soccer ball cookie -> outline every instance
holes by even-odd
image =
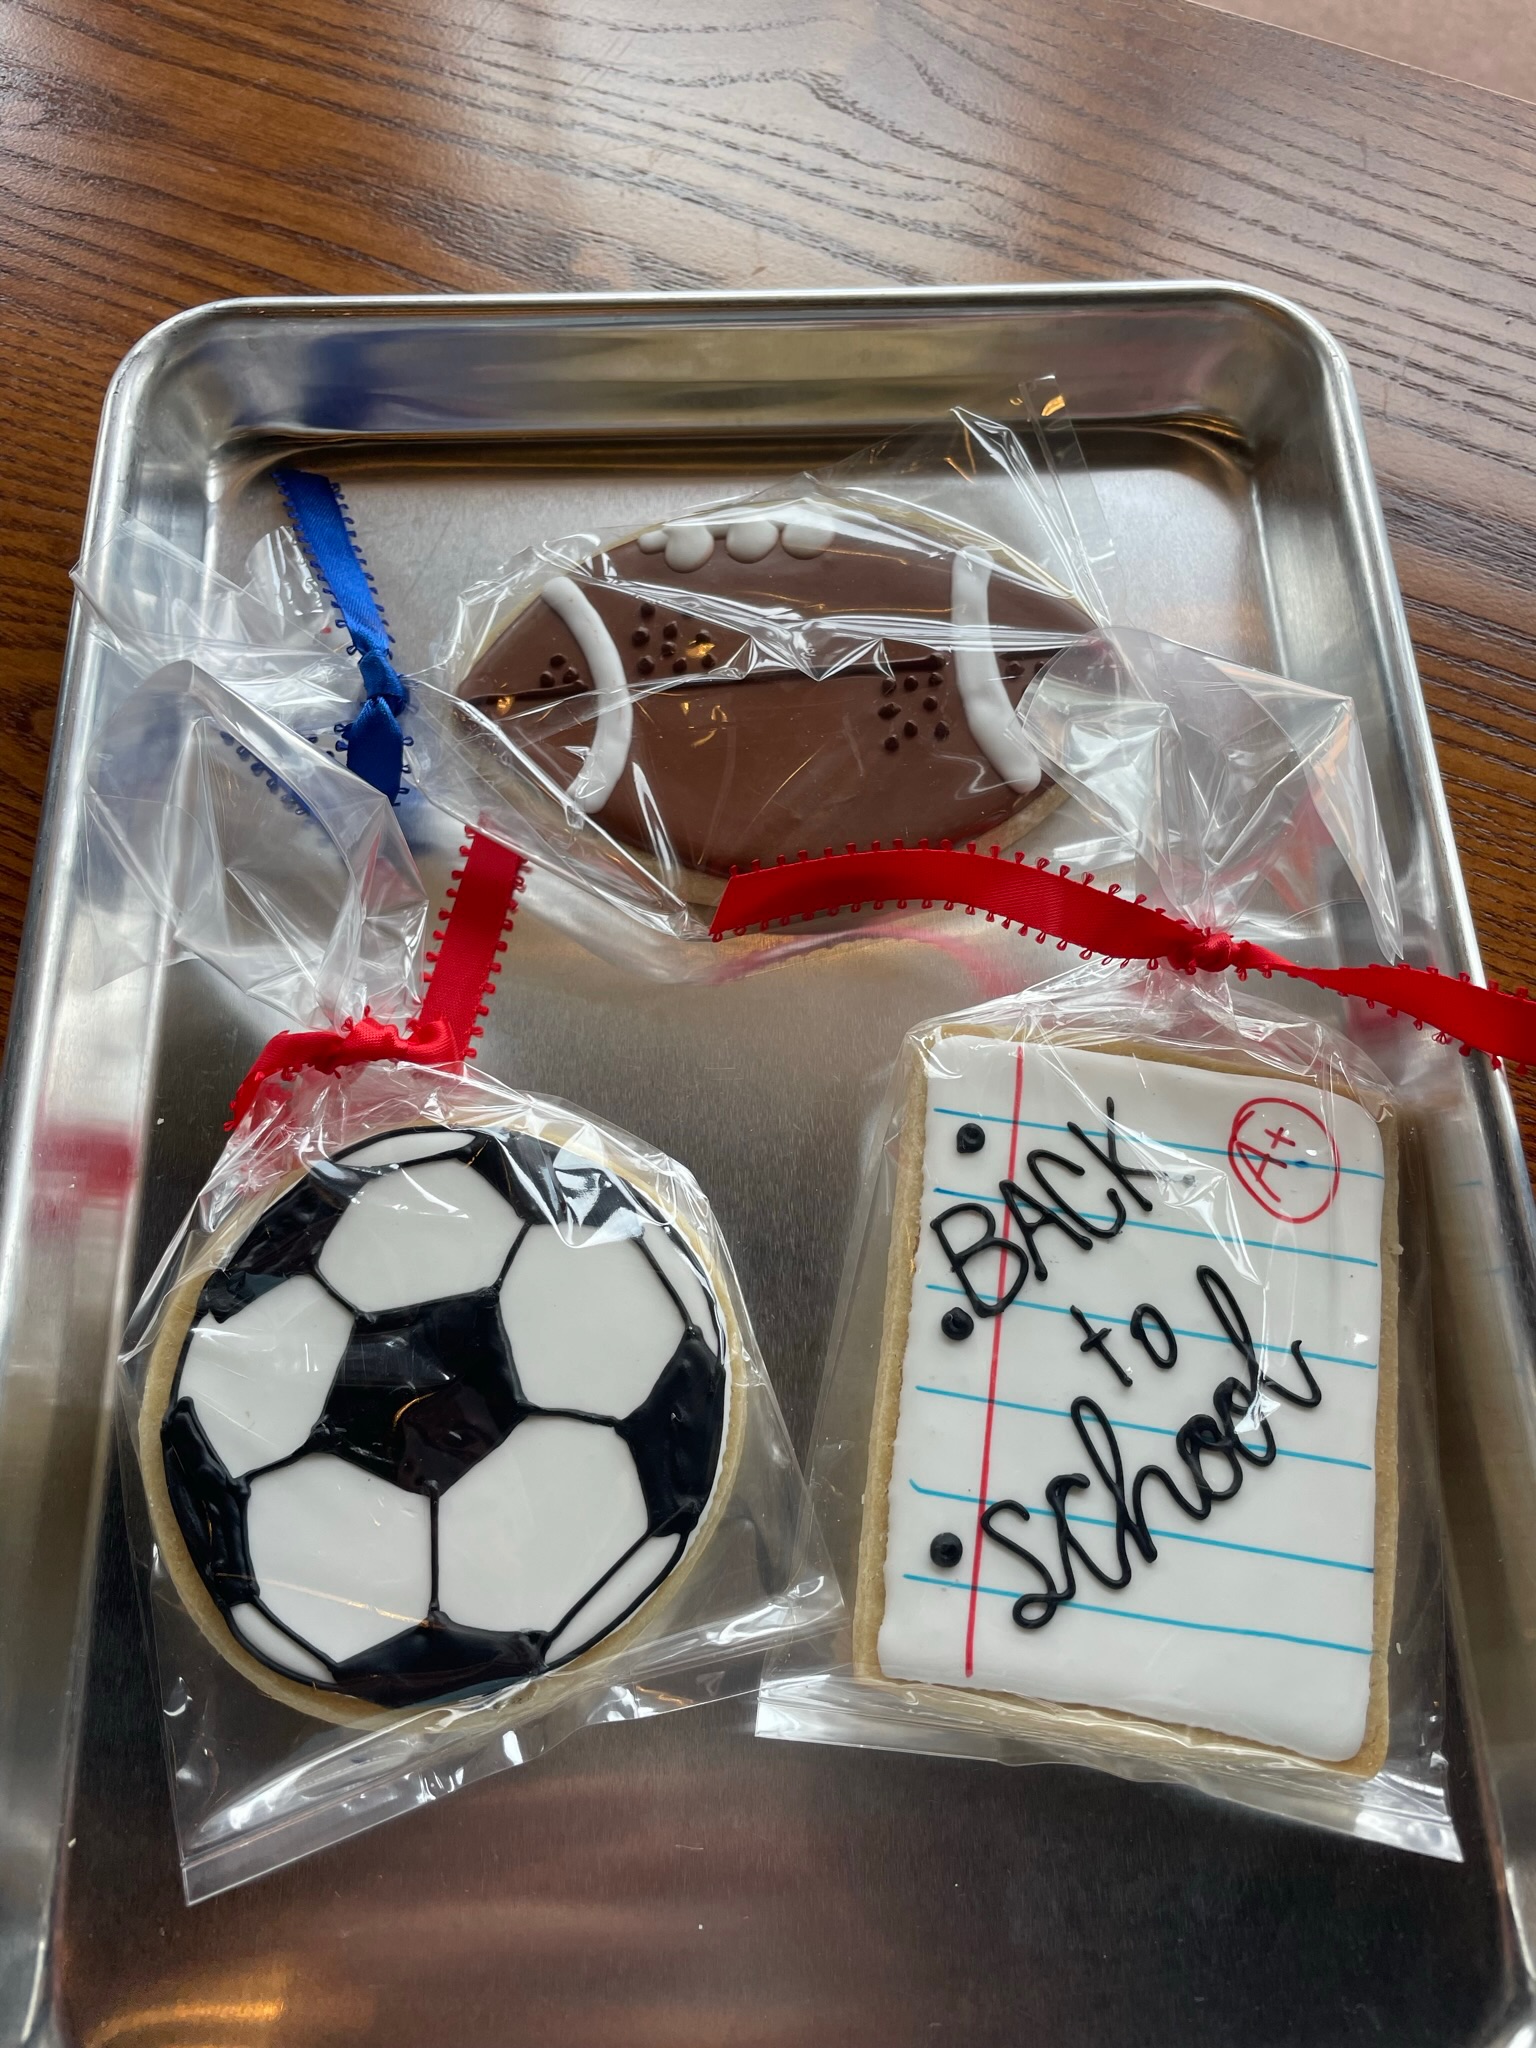
[[[801,849],[904,838],[960,841],[1012,831],[1050,788],[1016,713],[1043,662],[1094,624],[1070,598],[1042,590],[1016,561],[937,521],[877,519],[826,500],[808,499],[678,520],[596,554],[494,623],[457,692],[497,719],[556,788],[627,846],[650,857],[664,841],[683,868],[714,877]]]
[[[222,1236],[177,1290],[156,1343],[140,1432],[151,1505],[162,1552],[191,1611],[222,1653],[279,1698],[333,1721],[485,1693],[558,1671],[603,1646],[676,1582],[707,1536],[732,1451],[732,1378],[739,1347],[729,1305],[702,1252],[649,1193],[570,1146],[501,1126],[394,1130],[321,1160]]]

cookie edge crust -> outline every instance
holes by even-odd
[[[1023,1739],[1047,1741],[1065,1731],[1087,1747],[1130,1749],[1152,1760],[1171,1761],[1175,1755],[1282,1759],[1298,1768],[1359,1778],[1375,1777],[1387,1758],[1390,1711],[1387,1660],[1397,1564],[1399,1399],[1398,1346],[1400,1235],[1397,1118],[1387,1096],[1335,1082],[1334,1090],[1366,1108],[1381,1134],[1384,1178],[1381,1256],[1382,1285],[1375,1450],[1376,1487],[1372,1654],[1366,1722],[1361,1746],[1352,1757],[1334,1762],[1192,1725],[1155,1721],[1102,1706],[1039,1701],[1008,1693],[889,1677],[879,1665],[878,1638],[884,1616],[889,1487],[900,1406],[926,1146],[927,1089],[922,1043],[907,1041],[904,1110],[854,1601],[853,1668],[859,1680],[905,1698],[916,1693],[942,1711]],[[1274,1079],[1277,1070],[1258,1061],[1179,1053],[1146,1040],[1080,1040],[1063,1033],[1061,1044],[1163,1064]],[[923,1044],[959,1036],[1050,1044],[1050,1035],[957,1024],[939,1027]]]
[[[581,1688],[585,1665],[633,1641],[682,1587],[705,1549],[734,1486],[741,1455],[748,1376],[745,1342],[730,1294],[691,1226],[668,1208],[651,1178],[619,1174],[654,1204],[668,1226],[678,1232],[707,1279],[726,1330],[728,1393],[724,1435],[709,1501],[680,1558],[657,1587],[624,1621],[551,1671],[523,1681],[502,1705],[490,1711],[472,1695],[444,1697],[407,1707],[383,1708],[342,1693],[326,1692],[285,1677],[254,1656],[225,1619],[192,1562],[172,1508],[159,1435],[202,1288],[264,1211],[304,1177],[301,1170],[289,1173],[239,1208],[179,1274],[167,1299],[151,1352],[136,1428],[136,1444],[154,1541],[182,1604],[218,1655],[269,1697],[313,1719],[353,1728],[421,1721],[445,1712],[486,1714],[485,1728],[508,1729],[560,1702]],[[579,1139],[586,1126],[574,1119],[549,1122],[537,1135],[577,1144],[593,1164],[614,1170]],[[494,1127],[495,1119],[481,1111],[452,1120],[454,1127]],[[389,1134],[382,1129],[348,1141],[357,1144]]]

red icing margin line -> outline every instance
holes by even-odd
[[[454,872],[445,910],[432,937],[438,949],[426,957],[434,964],[419,1016],[402,1029],[365,1014],[337,1029],[278,1033],[259,1053],[233,1098],[227,1131],[235,1128],[249,1111],[267,1080],[311,1068],[326,1072],[380,1058],[425,1065],[454,1064],[475,1056],[472,1041],[479,1036],[507,942],[506,938],[526,869],[520,854],[484,832],[471,831],[463,866]]]
[[[1118,893],[1118,885],[1104,891],[1045,861],[922,843],[787,860],[730,876],[711,925],[712,937],[773,929],[845,910],[921,907],[976,911],[1088,955],[1166,964],[1183,971],[1282,974],[1408,1017],[1435,1030],[1438,1041],[1523,1066],[1536,1064],[1536,1006],[1523,990],[1513,993],[1405,965],[1326,969],[1304,967],[1264,947],[1197,926]]]
[[[978,1488],[976,1522],[973,1540],[973,1558],[965,1639],[964,1668],[966,1677],[974,1676],[974,1646],[986,1514],[989,1504],[990,1466],[1003,1319],[1001,1314],[994,1320],[983,1442]],[[1017,1046],[1013,1104],[1008,1157],[1008,1181],[1015,1179],[1026,1050],[1022,1043]],[[998,1299],[1006,1293],[1007,1252],[999,1251]],[[999,1242],[1008,1242],[1012,1211],[1005,1204]]]

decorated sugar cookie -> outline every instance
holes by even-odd
[[[1112,1710],[1122,1740],[1140,1723],[1190,1730],[1196,1743],[1231,1737],[1365,1773],[1378,1767],[1385,1743],[1384,1657],[1395,1549],[1395,1177],[1390,1125],[1348,1094],[1232,1067],[997,1035],[959,1023],[937,1027],[908,1102],[858,1594],[855,1655],[866,1676],[968,1691],[1020,1732],[1047,1730],[1056,1704]]]
[[[663,1592],[705,1536],[731,1453],[736,1330],[702,1253],[652,1196],[588,1152],[504,1125],[393,1130],[321,1160],[217,1239],[180,1287],[159,1336],[142,1414],[142,1452],[159,1542],[189,1606],[218,1648],[277,1696],[332,1720],[473,1695],[559,1671],[604,1645]]]
[[[1018,563],[937,522],[894,524],[815,497],[773,507],[673,521],[590,558],[577,573],[553,577],[512,616],[495,622],[458,691],[499,719],[555,786],[624,844],[650,855],[662,836],[684,867],[718,876],[797,848],[878,840],[1004,835],[1049,786],[1015,714],[1043,661],[1093,623],[1070,599],[1039,588]]]

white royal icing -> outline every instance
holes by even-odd
[[[951,615],[955,628],[976,630],[977,639],[970,639],[966,630],[960,631],[954,651],[955,673],[970,730],[993,766],[1014,789],[1025,795],[1037,787],[1043,774],[1039,757],[1023,735],[1021,721],[1004,688],[994,649],[980,639],[990,628],[988,596],[992,567],[991,558],[981,550],[958,550],[952,562]]]
[[[324,1664],[276,1625],[255,1605],[246,1602],[230,1609],[230,1619],[236,1630],[247,1643],[268,1661],[302,1678],[321,1683],[329,1683],[330,1673]]]
[[[466,1626],[490,1630],[554,1629],[594,1583],[646,1535],[647,1518],[644,1499],[630,1449],[612,1428],[563,1417],[536,1417],[526,1421],[444,1495],[439,1507],[439,1597],[444,1610]]]
[[[351,1315],[310,1276],[298,1274],[266,1292],[222,1322],[205,1315],[191,1332],[180,1376],[179,1395],[194,1402],[205,1435],[231,1475],[237,1477],[292,1453],[304,1443],[320,1414],[352,1328]]]
[[[325,1284],[358,1310],[373,1313],[475,1291],[496,1283],[519,1229],[514,1213],[483,1177],[462,1161],[453,1157],[406,1164],[370,1182],[358,1194],[329,1235],[316,1266]]]
[[[566,791],[569,798],[590,813],[600,810],[613,793],[627,762],[632,741],[633,709],[621,656],[598,612],[573,580],[557,576],[542,588],[542,597],[570,631],[586,663],[595,690],[595,733],[584,764]]]
[[[500,1292],[500,1312],[524,1397],[536,1406],[624,1416],[644,1400],[683,1339],[690,1316],[714,1349],[719,1345],[699,1280],[660,1225],[652,1225],[643,1236],[592,1241],[589,1233],[542,1230],[529,1234],[512,1263]]]
[[[1352,1756],[1364,1741],[1372,1661],[1383,1162],[1379,1129],[1360,1104],[1298,1083],[958,1033],[938,1040],[930,1062],[923,1189],[891,1480],[880,1665],[887,1675],[1089,1705],[1234,1735],[1334,1762]],[[1027,1523],[1003,1510],[995,1525],[1065,1581],[1047,1489],[1057,1475],[1085,1473],[1093,1483],[1064,1497],[1071,1532],[1113,1578],[1117,1510],[1070,1417],[1073,1400],[1089,1395],[1110,1419],[1124,1463],[1126,1495],[1143,1464],[1158,1463],[1195,1499],[1174,1435],[1193,1415],[1215,1415],[1215,1389],[1247,1368],[1196,1276],[1202,1264],[1231,1290],[1270,1382],[1304,1388],[1289,1347],[1299,1338],[1322,1398],[1311,1408],[1259,1393],[1279,1454],[1266,1467],[1243,1463],[1240,1490],[1191,1520],[1153,1480],[1142,1497],[1158,1555],[1149,1563],[1128,1538],[1129,1583],[1112,1591],[1075,1565],[1076,1593],[1033,1630],[1015,1624],[1013,1601],[1042,1589],[1042,1578],[978,1525],[982,1501],[1016,1500],[1031,1510]],[[1022,1234],[1000,1191],[1005,1181],[1055,1206],[1030,1167],[1030,1153],[1061,1197],[1102,1230],[1113,1226],[1112,1190],[1128,1214],[1119,1234],[1082,1250],[1054,1225],[1035,1232],[1047,1279],[1029,1273],[1015,1302],[956,1341],[942,1332],[941,1315],[971,1305],[931,1223],[974,1199],[1017,1244]],[[1121,1165],[1154,1168],[1158,1178],[1134,1180],[1153,1206],[1146,1214],[1067,1126],[1106,1142],[1106,1100],[1113,1099]],[[987,1249],[964,1267],[983,1301],[996,1301],[1018,1269],[1012,1255]],[[1164,1314],[1179,1347],[1171,1370],[1152,1362],[1165,1343],[1156,1320],[1144,1319],[1145,1346],[1128,1326],[1146,1302]],[[1073,1306],[1101,1330],[1130,1387],[1085,1342]],[[986,1233],[969,1211],[945,1224],[958,1252]],[[963,1558],[944,1569],[929,1548],[944,1531],[962,1538]],[[1213,1492],[1230,1484],[1231,1459],[1208,1452],[1204,1467]],[[1244,1395],[1236,1425],[1245,1442],[1263,1448]],[[969,1123],[986,1133],[982,1150],[961,1153],[957,1133]],[[1039,1155],[1042,1148],[1084,1169],[1082,1177]]]
[[[431,1597],[430,1503],[424,1494],[406,1491],[337,1457],[315,1454],[254,1478],[246,1515],[251,1564],[265,1605],[275,1617],[325,1656],[341,1662],[424,1620]]]
[[[576,1653],[638,1603],[674,1561],[682,1542],[681,1536],[658,1536],[645,1540],[580,1607],[547,1648],[545,1661],[552,1665]]]

